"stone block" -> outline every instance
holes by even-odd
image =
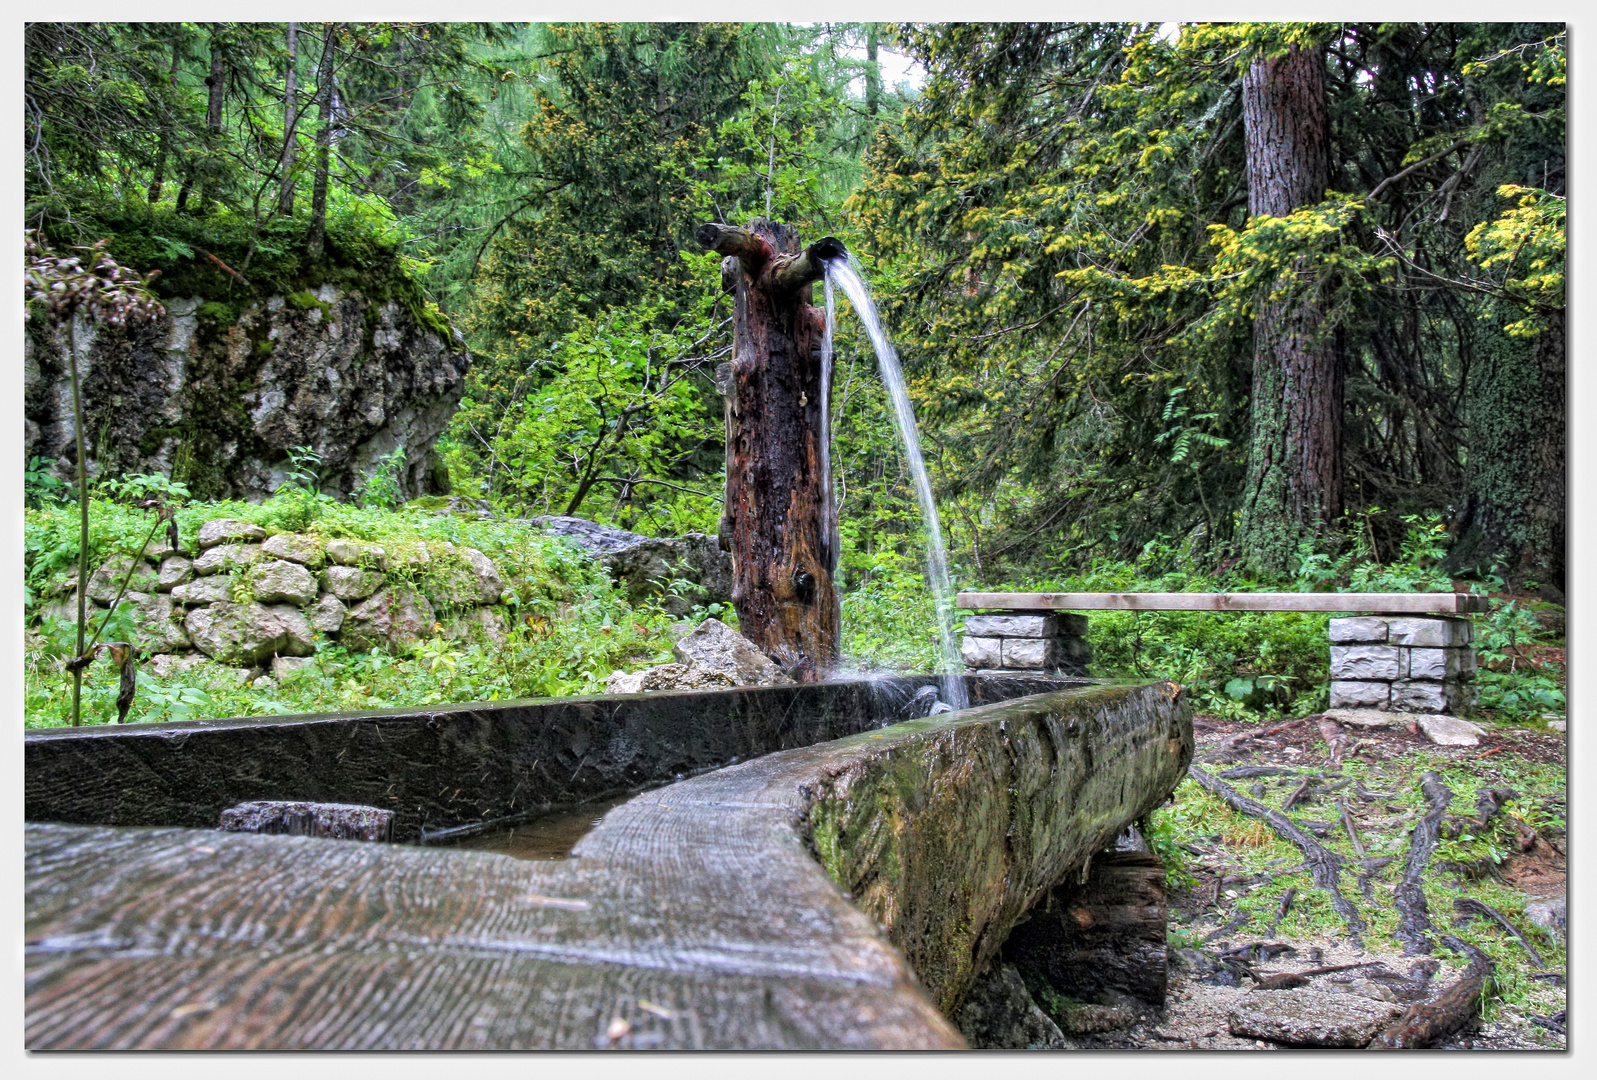
[[[347,613],[346,606],[333,594],[323,594],[311,610],[309,620],[314,628],[326,634],[335,634],[340,631]]]
[[[1438,745],[1459,746],[1472,746],[1479,745],[1479,737],[1486,732],[1479,726],[1453,716],[1439,715],[1421,715],[1418,719],[1418,724],[1430,741]]]
[[[1458,678],[1461,673],[1460,657],[1471,650],[1458,648],[1402,648],[1400,652],[1400,678],[1440,681]]]
[[[1333,680],[1391,680],[1399,677],[1399,650],[1391,646],[1369,645],[1337,645],[1330,648],[1330,675]]]
[[[1388,620],[1380,617],[1342,617],[1330,619],[1328,633],[1330,642],[1334,644],[1384,644],[1388,637]]]
[[[1437,713],[1449,711],[1448,685],[1438,680],[1396,680],[1391,687],[1391,708],[1395,711],[1423,713]]]
[[[1025,670],[1058,671],[1068,668],[1074,671],[1079,669],[1081,662],[1079,649],[1071,645],[1080,639],[1004,638],[1002,642],[1002,667],[1011,670]]]
[[[1087,619],[1084,615],[1069,613],[1042,614],[975,615],[966,617],[964,630],[967,634],[985,637],[1024,638],[1044,638],[1066,636],[1084,636],[1087,631]]]
[[[1472,628],[1468,619],[1441,617],[1401,617],[1388,619],[1388,638],[1391,644],[1415,647],[1437,648],[1453,646],[1466,646],[1472,643]]]
[[[991,669],[1002,668],[1001,639],[994,637],[979,637],[966,635],[962,642],[962,654],[965,667],[980,669],[984,668]]]
[[[99,603],[108,605],[122,591],[125,579],[127,591],[145,593],[158,591],[158,576],[156,570],[148,563],[123,554],[118,554],[110,557],[89,577],[87,595]]]
[[[1331,709],[1387,708],[1390,698],[1390,684],[1382,681],[1335,680],[1330,682],[1330,705]]]

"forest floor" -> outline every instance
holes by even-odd
[[[1088,1037],[1082,1047],[1265,1049],[1283,1044],[1238,1033],[1232,1015],[1254,990],[1259,979],[1355,963],[1369,966],[1311,975],[1295,995],[1350,994],[1375,1002],[1403,1004],[1432,997],[1462,975],[1469,960],[1443,940],[1448,936],[1476,947],[1494,962],[1479,1020],[1438,1043],[1451,1048],[1563,1049],[1566,962],[1562,932],[1536,924],[1537,908],[1565,896],[1565,740],[1561,732],[1489,724],[1476,746],[1436,746],[1410,724],[1322,731],[1315,715],[1263,737],[1234,738],[1267,728],[1197,716],[1195,767],[1224,780],[1245,802],[1242,812],[1189,778],[1178,790],[1176,804],[1156,814],[1154,834],[1168,856],[1174,848],[1184,868],[1170,874],[1171,981],[1166,1012],[1127,1030]],[[1285,841],[1261,812],[1276,810],[1342,861],[1336,879],[1346,903],[1339,914],[1328,891],[1313,881],[1304,850]],[[1406,873],[1423,884],[1426,951],[1404,947],[1400,887]],[[1428,817],[1436,826],[1436,844],[1416,876],[1415,834]],[[1438,779],[1452,797],[1446,813],[1437,808]],[[1430,800],[1420,785],[1431,777]]]

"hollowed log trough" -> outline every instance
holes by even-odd
[[[679,695],[645,695],[400,713],[30,735],[28,753],[26,1046],[30,1047],[497,1048],[954,1048],[965,1044],[948,1017],[1030,908],[1174,790],[1193,754],[1190,711],[1174,684],[1076,684],[871,731],[919,685],[911,679]],[[563,862],[530,862],[484,852],[194,829],[223,800],[275,797],[363,801],[383,767],[423,773],[396,806],[395,835],[413,837],[451,805],[458,820],[495,815],[538,748],[572,754],[570,717],[585,714],[590,757],[611,762],[609,779],[546,765],[567,790],[638,782],[638,716],[657,713],[716,744],[700,758],[815,736],[832,740],[781,750],[650,790],[609,812]],[[975,701],[1038,688],[1039,681],[971,679]],[[462,791],[416,800],[450,753]],[[684,740],[661,737],[667,769],[694,759]],[[340,742],[368,748],[346,775],[333,761]],[[481,788],[467,813],[465,785]]]

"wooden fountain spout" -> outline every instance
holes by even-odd
[[[723,256],[723,285],[735,295],[735,341],[733,361],[716,379],[726,401],[727,480],[720,542],[732,555],[734,578],[733,599],[742,632],[799,681],[819,681],[836,668],[839,654],[840,605],[834,581],[837,557],[826,523],[832,520],[822,449],[821,350],[825,316],[810,304],[810,284],[823,278],[823,260],[847,254],[841,242],[828,236],[801,250],[795,229],[757,217],[746,228],[705,223],[695,233],[700,245]]]

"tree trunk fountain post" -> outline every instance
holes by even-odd
[[[839,651],[840,604],[833,578],[837,560],[823,453],[822,344],[825,315],[811,305],[811,284],[824,276],[824,260],[847,254],[841,242],[827,236],[801,251],[795,229],[757,217],[745,228],[711,223],[700,226],[695,237],[703,247],[722,255],[723,286],[735,295],[735,346],[729,377],[717,380],[726,398],[727,480],[720,543],[732,553],[734,578],[733,598],[742,633],[770,655],[797,681],[818,681],[837,666]]]

